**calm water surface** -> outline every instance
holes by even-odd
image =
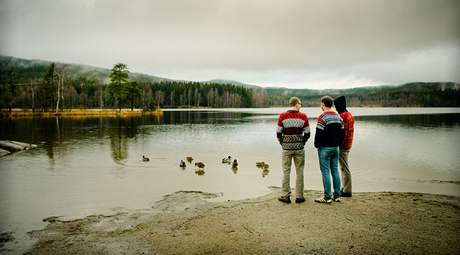
[[[17,252],[31,243],[25,233],[30,230],[44,228],[43,218],[56,215],[72,218],[101,213],[109,213],[121,208],[137,209],[149,207],[164,195],[180,190],[197,190],[223,194],[222,199],[239,199],[259,196],[269,193],[268,186],[281,186],[281,149],[275,138],[276,116],[285,109],[279,108],[262,109],[180,110],[166,111],[163,117],[110,118],[59,118],[0,120],[0,139],[8,139],[39,144],[37,149],[16,153],[0,159],[0,232],[12,231],[19,242],[8,246]],[[350,157],[354,191],[408,191],[444,194],[460,196],[460,159],[458,155],[460,144],[460,108],[358,108],[349,110],[356,116],[354,145]],[[321,190],[322,186],[316,150],[311,139],[306,144],[305,188]],[[198,175],[191,164],[182,170],[178,165],[187,155],[206,164],[204,175]],[[220,162],[227,155],[237,158],[240,163],[238,170]],[[270,172],[264,173],[254,165],[258,161],[264,161],[270,164]],[[305,108],[304,112],[310,117],[320,114],[320,108]],[[150,162],[141,162],[143,153],[150,158]],[[315,127],[316,123],[313,117],[309,124]]]

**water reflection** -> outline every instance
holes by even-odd
[[[109,136],[110,140],[111,155],[112,155],[113,160],[117,163],[123,163],[128,157],[128,140],[122,133],[122,129],[118,128],[114,132],[110,132]]]
[[[228,112],[206,111],[168,111],[164,113],[163,118],[164,124],[224,124],[240,122],[244,122],[245,117],[253,116],[254,114],[250,113],[234,112]]]
[[[400,115],[378,116],[359,116],[355,117],[356,121],[373,122],[388,125],[398,125],[404,127],[460,127],[460,114],[454,114],[445,114],[427,115],[423,114],[417,115]]]
[[[232,166],[232,168],[231,168],[233,173],[236,174],[237,174],[238,170],[238,166]]]
[[[148,135],[152,130],[146,127],[155,126],[190,124],[238,124],[244,122],[276,122],[276,116],[267,116],[263,118],[251,118],[255,113],[233,112],[199,111],[179,111],[175,112],[165,112],[163,116],[149,116],[122,118],[105,118],[101,117],[93,118],[46,118],[0,119],[0,139],[11,139],[38,144],[46,151],[50,165],[54,165],[56,149],[63,155],[72,142],[87,139],[101,139],[109,137],[112,160],[118,164],[123,164],[129,157],[129,147],[140,135],[143,140],[144,135]],[[430,128],[441,127],[460,127],[460,114],[455,114],[415,115],[364,116],[356,116],[357,122],[375,123],[386,125],[397,125],[403,127],[426,127]],[[191,163],[193,159],[187,158],[187,162]],[[234,173],[238,172],[237,168]]]
[[[195,174],[198,174],[196,175],[201,176],[205,174],[204,168],[198,168],[198,166],[195,170]]]
[[[262,172],[262,177],[264,178],[269,174],[269,170],[267,169],[263,169]]]

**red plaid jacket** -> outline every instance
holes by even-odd
[[[341,147],[340,148],[344,150],[349,150],[353,147],[352,146],[354,131],[354,118],[350,112],[342,112],[340,115],[343,120],[345,133],[344,138],[344,140]]]

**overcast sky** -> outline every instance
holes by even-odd
[[[386,84],[398,84],[414,81],[460,81],[460,0],[364,0],[322,1],[262,0],[258,1],[242,0],[167,0],[161,1],[145,0],[0,0],[0,54],[19,57],[85,64],[110,68],[117,62],[126,63],[132,72],[140,72],[169,78],[192,80],[229,79],[264,86],[280,86],[296,88],[339,88]]]

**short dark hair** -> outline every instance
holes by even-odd
[[[297,104],[301,104],[301,102],[299,98],[297,97],[291,97],[289,100],[289,105],[292,106],[296,106]]]
[[[328,96],[323,96],[321,99],[321,101],[325,106],[329,108],[332,107],[333,103],[333,101],[332,97]]]

